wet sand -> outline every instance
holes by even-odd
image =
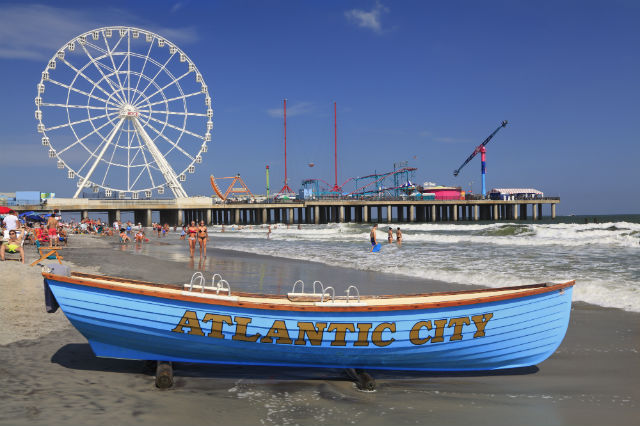
[[[45,314],[40,269],[15,262],[0,263],[0,321],[0,351],[2,384],[0,388],[0,424],[199,424],[210,423],[236,425],[339,424],[387,425],[391,424],[506,425],[637,425],[640,412],[640,314],[575,303],[567,336],[555,355],[536,367],[498,373],[442,374],[370,371],[377,381],[377,392],[363,393],[339,370],[267,367],[212,366],[181,363],[174,365],[175,387],[164,392],[155,388],[153,372],[145,371],[143,362],[95,358],[86,340],[68,323],[63,313]],[[211,248],[201,268],[222,273],[235,289],[272,293],[289,291],[294,281],[302,278],[308,285],[316,278],[341,292],[348,284],[355,283],[363,294],[404,293],[469,287],[266,256],[251,255]],[[72,269],[171,283],[185,283],[199,264],[197,257],[192,265],[184,255],[174,255],[164,240],[152,238],[151,244],[137,251],[133,245],[121,247],[102,239],[72,236],[71,247],[62,252]],[[34,259],[34,249],[28,247],[27,263]],[[146,255],[161,256],[166,252],[168,261]]]

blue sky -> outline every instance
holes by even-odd
[[[503,119],[510,122],[487,147],[487,187],[532,187],[561,198],[558,214],[640,213],[638,190],[640,149],[640,2],[630,1],[446,1],[331,1],[274,1],[0,2],[0,149],[3,154],[0,191],[37,190],[70,197],[76,189],[42,147],[34,118],[36,87],[46,62],[64,43],[91,29],[111,25],[130,25],[154,31],[178,45],[198,65],[213,97],[214,124],[211,147],[184,186],[189,195],[212,195],[208,175],[231,176],[239,172],[254,193],[265,193],[265,165],[270,165],[272,190],[281,188],[284,179],[282,100],[287,97],[287,133],[289,184],[297,191],[303,178],[320,178],[333,183],[333,101],[338,106],[339,184],[348,178],[392,169],[394,162],[406,161],[417,169],[416,182],[431,181],[480,191],[480,160],[476,157],[455,179],[452,173]]]

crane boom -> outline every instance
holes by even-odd
[[[474,158],[481,151],[483,147],[487,145],[490,140],[494,137],[497,132],[509,123],[504,119],[499,127],[484,140],[481,144],[476,147],[474,151],[464,162],[458,169],[453,172],[454,176],[458,176],[460,170]]]

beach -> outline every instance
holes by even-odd
[[[3,325],[0,341],[3,384],[0,394],[0,424],[163,424],[194,423],[283,425],[287,424],[448,424],[599,425],[604,424],[637,425],[640,395],[640,314],[574,301],[568,333],[556,353],[536,367],[495,373],[426,373],[370,371],[378,384],[375,393],[360,392],[341,370],[326,369],[200,365],[181,363],[174,364],[175,386],[165,392],[155,387],[154,374],[140,361],[95,358],[85,338],[74,329],[60,310],[54,314],[45,313],[40,268],[27,266],[35,257],[35,250],[27,246],[27,265],[11,262],[2,263],[0,319]],[[199,266],[207,273],[211,267],[228,279],[233,289],[272,293],[289,291],[294,281],[320,279],[326,283],[356,283],[363,294],[469,289],[465,286],[387,273],[332,266],[321,263],[209,248],[207,261],[162,258],[161,254],[172,245],[186,251],[175,235],[165,239],[152,237],[145,249],[116,244],[114,239],[72,235],[68,249],[63,249],[64,263],[76,270],[170,283],[185,283]]]

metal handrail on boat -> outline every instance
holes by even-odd
[[[202,289],[204,289],[204,285],[205,281],[204,277],[202,273],[198,271],[193,274],[190,281],[189,285],[189,291],[192,291],[194,284],[195,281],[197,280]]]
[[[324,298],[325,294],[327,294],[330,289],[331,291],[331,301],[334,302],[335,302],[335,291],[333,287],[332,286],[328,286],[323,289],[323,292],[321,298],[321,303],[324,302]]]
[[[301,290],[300,294],[304,294],[304,282],[301,280],[297,280],[294,284],[291,293],[296,293],[296,287],[299,282],[301,285]],[[315,294],[315,291],[314,292]]]
[[[212,275],[211,284],[211,289],[214,290],[218,290],[219,292],[219,282],[223,280],[221,274],[217,273],[215,273]],[[215,280],[217,276],[218,277],[220,278],[217,285]],[[203,289],[202,289],[203,291],[205,290]]]
[[[324,287],[321,281],[317,280],[313,282],[313,293],[316,294],[316,284],[319,284],[321,292],[321,294],[324,294]]]
[[[222,291],[226,290],[228,296],[231,296],[231,292],[229,282],[223,279],[220,279],[217,284],[216,293],[217,294],[219,294],[220,291]],[[225,285],[226,283],[226,287]]]
[[[357,301],[359,304],[360,302],[360,296],[359,291],[356,286],[352,285],[350,285],[345,292],[346,294],[346,298],[347,304],[349,301],[351,296],[350,292],[352,288],[353,289],[356,291]]]

